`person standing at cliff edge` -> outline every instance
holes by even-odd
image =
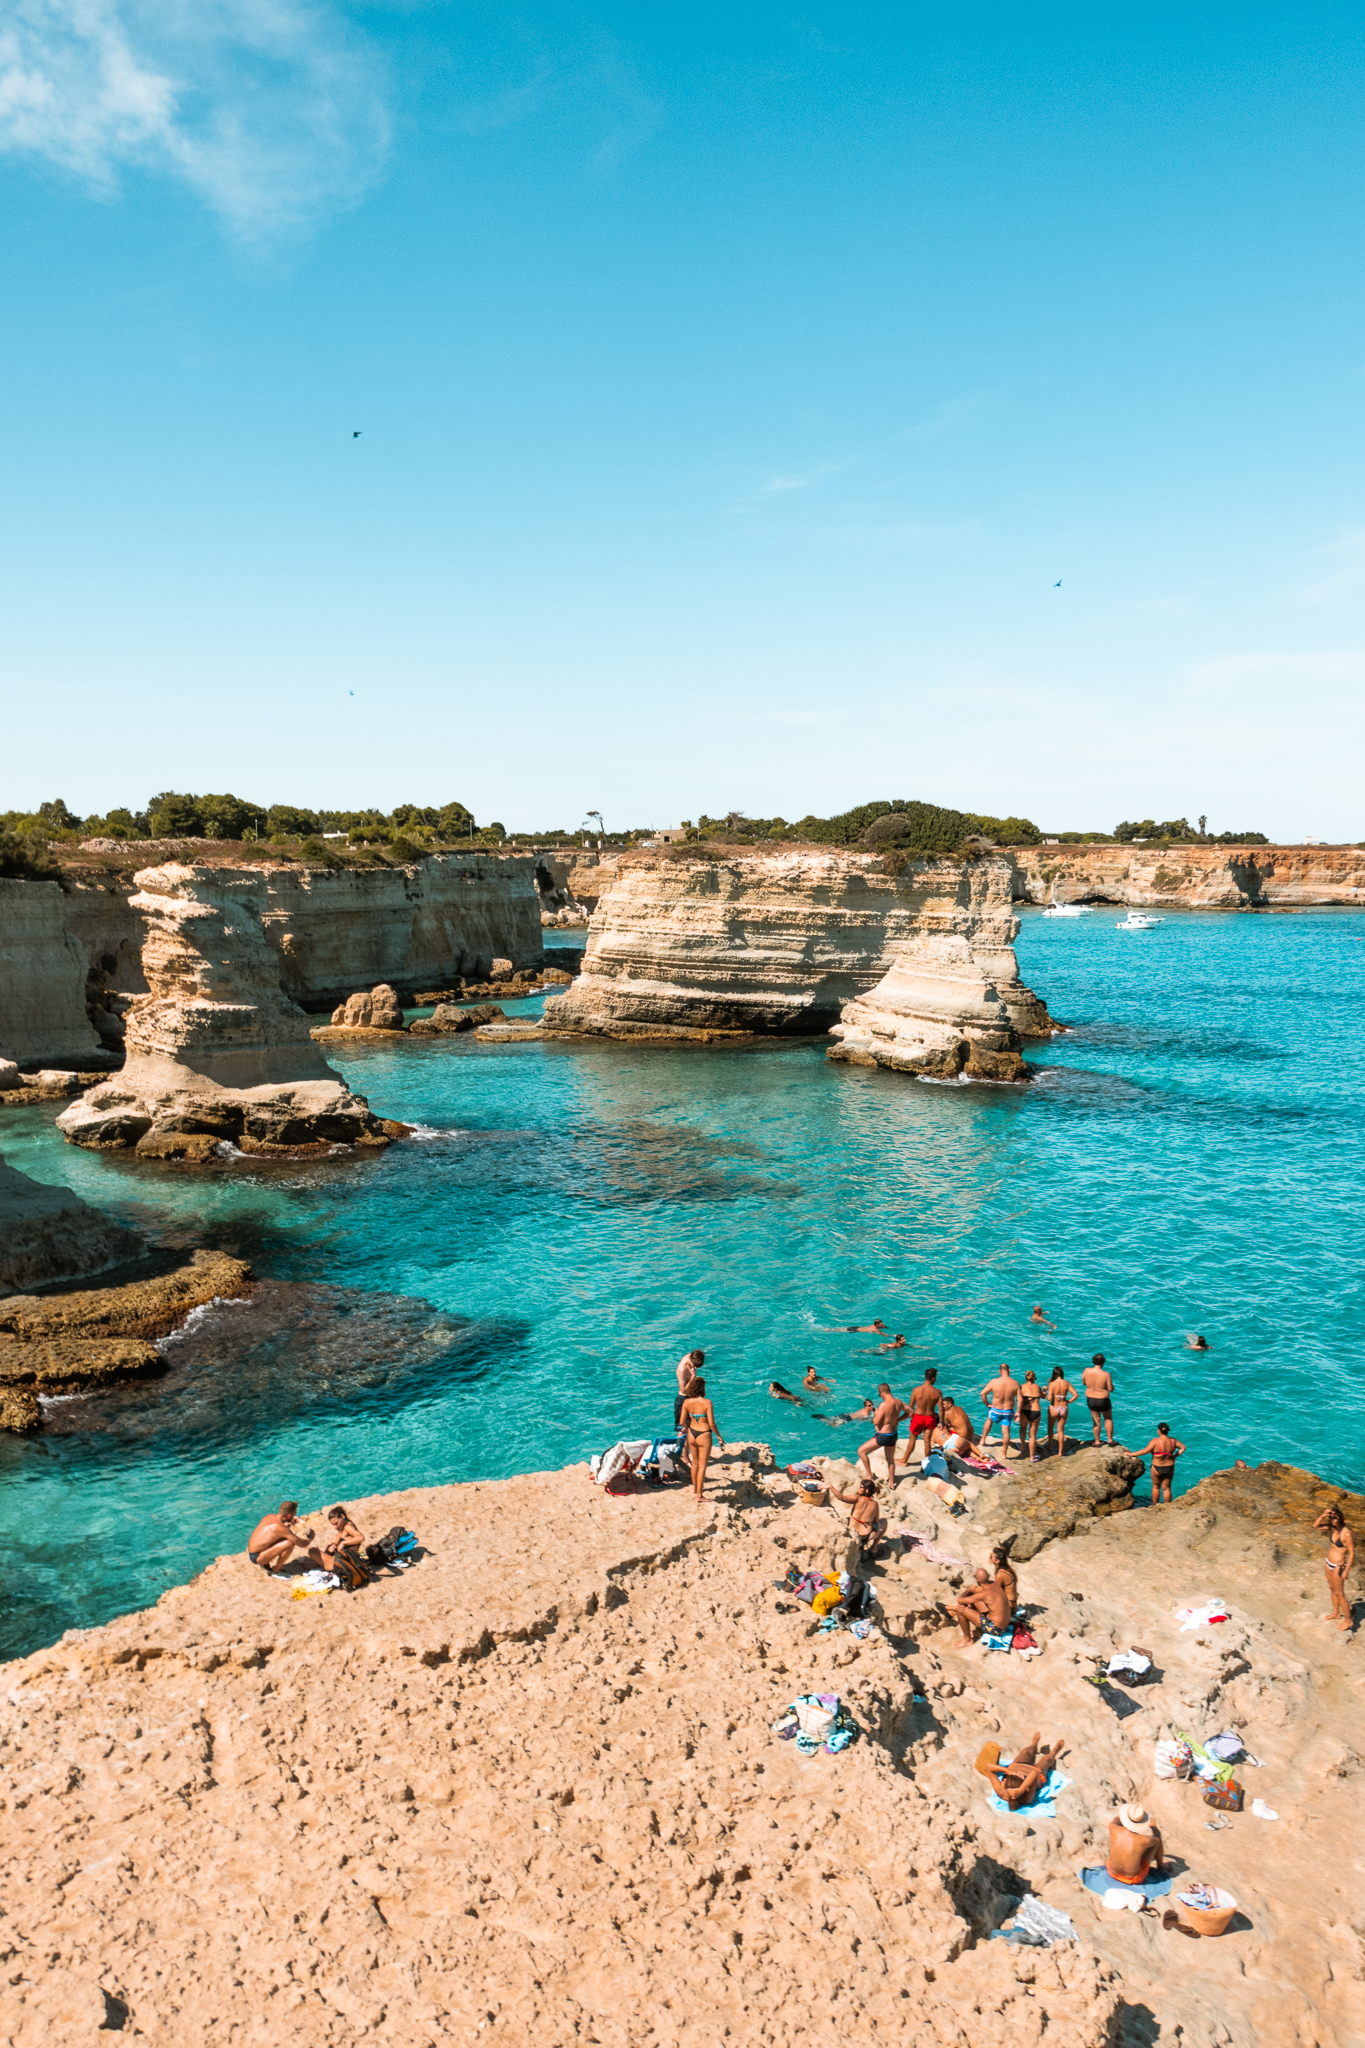
[[[1112,1412],[1113,1379],[1106,1367],[1104,1354],[1094,1354],[1091,1364],[1081,1375],[1093,1426],[1093,1446],[1099,1446],[1101,1442],[1101,1424],[1107,1429],[1107,1440],[1111,1445],[1115,1442]]]
[[[674,1421],[675,1433],[681,1428],[681,1408],[703,1367],[705,1359],[704,1350],[694,1349],[685,1354],[676,1369],[678,1390],[674,1405]]]

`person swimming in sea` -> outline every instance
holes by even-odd
[[[1188,1334],[1186,1340],[1187,1348],[1197,1351],[1207,1351],[1212,1348],[1204,1336],[1196,1334]]]
[[[856,1410],[834,1415],[825,1414],[818,1411],[812,1411],[813,1417],[833,1427],[845,1426],[848,1422],[863,1421],[871,1418],[875,1411],[875,1404],[871,1397],[866,1397],[861,1407]]]
[[[796,1405],[804,1405],[799,1396],[787,1389],[779,1382],[774,1379],[768,1383],[768,1392],[770,1396],[790,1402]]]
[[[876,1353],[884,1353],[894,1351],[905,1347],[907,1339],[903,1334],[897,1334],[895,1337],[875,1347]]]
[[[1055,1331],[1057,1326],[1047,1317],[1041,1305],[1034,1305],[1030,1319],[1031,1323],[1045,1327],[1050,1331]]]
[[[832,1386],[820,1379],[816,1369],[813,1364],[807,1368],[802,1385],[807,1391],[825,1395],[833,1391]]]

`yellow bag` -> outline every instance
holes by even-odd
[[[839,1604],[841,1597],[837,1581],[833,1585],[828,1585],[817,1595],[812,1603],[812,1614],[823,1617]]]

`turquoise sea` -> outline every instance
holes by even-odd
[[[377,1110],[421,1125],[424,1136],[371,1157],[272,1167],[238,1158],[204,1173],[76,1152],[54,1134],[55,1105],[5,1115],[0,1141],[12,1164],[41,1180],[62,1181],[168,1244],[210,1243],[244,1253],[265,1282],[253,1302],[206,1310],[166,1348],[167,1375],[112,1396],[53,1403],[43,1435],[0,1438],[0,1529],[7,1575],[0,1655],[16,1655],[146,1602],[243,1540],[260,1512],[290,1495],[312,1504],[390,1489],[561,1466],[617,1439],[665,1431],[681,1352],[699,1345],[722,1430],[769,1440],[784,1458],[855,1445],[862,1433],[769,1398],[770,1377],[796,1388],[810,1362],[836,1387],[825,1412],[851,1406],[884,1375],[902,1392],[934,1361],[944,1384],[973,1401],[1001,1361],[1074,1375],[1100,1349],[1116,1375],[1118,1438],[1140,1446],[1164,1419],[1189,1446],[1177,1486],[1238,1457],[1301,1463],[1356,1488],[1365,1484],[1361,1405],[1364,1075],[1360,1051],[1365,913],[1173,914],[1151,934],[1122,935],[1105,909],[1073,922],[1024,916],[1020,970],[1073,1030],[1034,1052],[1032,1087],[946,1086],[828,1064],[820,1041],[738,1050],[478,1045],[464,1038],[355,1051],[340,1064]],[[896,1358],[829,1327],[878,1317],[909,1340]],[[1058,1324],[1054,1335],[1029,1324],[1035,1301]]]

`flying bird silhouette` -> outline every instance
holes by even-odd
[[[360,438],[363,430],[353,430],[353,438]]]
[[[1060,578],[1054,586],[1056,588],[1062,587]]]

